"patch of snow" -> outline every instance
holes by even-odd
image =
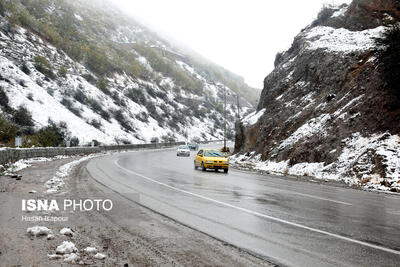
[[[52,233],[52,232],[49,228],[42,226],[35,226],[27,229],[27,233],[31,235],[36,236],[48,235]]]
[[[175,84],[171,78],[163,78],[160,83],[161,86],[166,86],[170,88],[174,88],[175,86]]]
[[[60,234],[68,236],[73,236],[73,231],[69,228],[63,228],[60,230]]]
[[[310,29],[308,33],[306,33],[306,37],[308,40],[308,49],[312,50],[323,49],[333,52],[338,52],[349,53],[359,51],[366,51],[371,49],[376,48],[375,38],[381,37],[383,32],[385,31],[386,27],[382,26],[372,29],[361,31],[351,31],[343,28],[337,29],[331,27],[323,26],[319,26]]]
[[[53,194],[58,192],[62,189],[65,184],[65,183],[63,178],[67,177],[73,169],[75,167],[81,163],[82,162],[89,159],[100,156],[99,154],[94,154],[86,156],[68,163],[61,166],[54,177],[47,181],[46,181],[45,185],[47,189],[46,193],[49,194]]]
[[[70,254],[74,252],[78,251],[74,243],[73,243],[69,241],[63,241],[63,243],[61,245],[57,246],[56,251],[57,254],[61,254],[62,255],[66,254]]]
[[[48,258],[51,260],[61,259],[62,257],[62,255],[54,254],[48,254]]]
[[[357,97],[356,97],[350,101],[344,106],[335,112],[333,114],[334,118],[335,117],[339,116],[342,112],[348,108],[348,107],[353,106],[354,103],[359,101],[364,95],[363,94],[361,95]],[[358,105],[358,103],[356,103],[354,106]]]
[[[140,63],[149,71],[153,71],[153,70],[150,64],[145,57],[141,56],[139,57],[138,58],[139,63]]]
[[[98,249],[97,251],[97,248],[93,247],[86,247],[84,250],[84,252],[91,254],[92,253],[97,253]]]
[[[280,100],[284,95],[285,94],[282,94],[276,98],[276,100]]]
[[[83,21],[83,19],[80,15],[76,14],[74,14],[75,18],[80,21]]]
[[[367,62],[367,63],[374,62],[377,60],[377,57],[373,56],[369,58]]]
[[[291,65],[297,58],[297,56],[294,57],[290,59],[281,66],[283,67],[281,68],[286,69],[291,66]]]
[[[23,170],[23,169],[31,167],[33,163],[50,161],[53,159],[49,158],[46,158],[42,157],[40,158],[22,159],[15,162],[8,166],[5,175],[6,175]]]
[[[79,255],[75,253],[72,253],[64,255],[64,262],[71,263],[76,263],[79,258]]]
[[[270,161],[261,161],[261,155],[257,155],[253,152],[246,155],[234,155],[229,158],[232,165],[247,169],[252,169],[264,171],[275,174],[284,175],[312,176],[318,179],[331,180],[340,180],[350,185],[359,185],[368,190],[381,190],[383,191],[396,190],[400,191],[400,137],[397,135],[391,135],[387,133],[373,135],[365,138],[358,133],[342,141],[345,145],[336,161],[327,165],[323,162],[318,162],[310,163],[304,162],[289,166],[289,160],[280,162]],[[382,178],[379,174],[373,173],[373,164],[362,159],[371,156],[367,153],[374,153],[382,157],[382,162],[385,167],[385,174]],[[363,172],[356,173],[352,174],[355,166],[360,166]],[[334,153],[338,150],[334,149],[328,153]],[[364,185],[362,181],[367,181]]]
[[[242,122],[244,126],[251,126],[257,123],[260,118],[262,117],[266,110],[265,107],[257,112],[255,111],[246,116],[243,120],[242,118]]]
[[[331,17],[334,18],[344,16],[348,9],[348,6],[346,6],[342,8],[336,11],[335,11]]]
[[[281,150],[286,147],[294,144],[303,138],[311,136],[319,132],[323,131],[323,129],[326,123],[331,117],[329,114],[322,114],[321,116],[312,119],[300,127],[290,136],[286,139],[282,141],[278,148],[280,150]]]
[[[321,163],[300,163],[296,164],[289,168],[288,173],[288,174],[292,175],[305,176],[314,176],[312,177],[318,176],[320,172],[323,168],[324,167],[324,163],[323,162]]]
[[[94,255],[94,258],[97,259],[102,260],[106,258],[107,256],[106,255],[101,253],[98,253]]]

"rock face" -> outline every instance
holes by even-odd
[[[299,164],[319,163],[320,173],[314,175],[322,177],[334,172],[339,180],[341,176],[356,178],[358,182],[364,179],[371,180],[366,176],[377,175],[383,178],[398,178],[398,165],[389,163],[391,159],[386,152],[391,151],[395,159],[399,160],[400,101],[384,89],[385,83],[381,77],[382,68],[378,58],[380,48],[375,43],[375,38],[380,37],[385,29],[384,25],[388,21],[398,20],[400,16],[398,1],[382,0],[369,1],[358,0],[348,5],[324,9],[313,23],[296,36],[290,49],[283,53],[279,53],[276,58],[274,71],[265,78],[263,91],[256,112],[245,118],[237,127],[235,153],[256,152],[251,154],[259,156],[263,161],[287,162],[287,169]]]

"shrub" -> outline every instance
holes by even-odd
[[[157,91],[156,94],[157,97],[165,101],[169,100],[168,99],[168,97],[166,93],[161,91]]]
[[[107,111],[103,110],[100,112],[101,117],[105,120],[108,121],[110,121],[111,117],[111,116]]]
[[[0,87],[0,106],[6,109],[9,107],[9,100],[7,95],[2,87]]]
[[[43,74],[48,78],[53,79],[55,78],[55,76],[51,69],[52,68],[50,64],[45,57],[40,56],[36,56],[34,59],[36,69]]]
[[[32,93],[28,93],[27,98],[32,101],[34,101],[33,96],[33,94]]]
[[[382,45],[386,48],[379,54],[380,61],[383,65],[383,78],[387,84],[387,89],[395,96],[400,100],[400,86],[399,88],[400,80],[400,28],[398,24],[395,24],[390,27],[384,32],[383,37],[376,40],[378,45]]]
[[[144,94],[143,90],[139,89],[135,89],[133,88],[129,90],[128,90],[125,95],[130,99],[135,102],[139,104],[145,105],[147,103],[147,99],[145,95]]]
[[[49,87],[49,88],[46,89],[47,93],[52,96],[54,95],[54,89],[53,89]]]
[[[24,62],[23,65],[22,64],[21,69],[25,74],[30,75],[31,71],[30,70]]]
[[[177,130],[175,131],[180,131],[180,127],[178,125],[176,121],[172,120],[170,120],[169,122],[168,120],[168,125],[173,129]]]
[[[86,96],[82,91],[79,90],[75,92],[74,96],[73,96],[75,100],[83,104],[86,104],[88,102],[88,98]]]
[[[83,74],[82,77],[88,82],[94,85],[96,82],[95,78],[90,74]]]
[[[103,110],[100,104],[97,100],[93,99],[89,99],[89,104],[92,110],[97,113],[100,114]]]
[[[38,135],[37,133],[38,139],[38,143],[39,141],[40,146],[47,147],[57,147],[63,145],[64,140],[65,136],[63,132],[60,128],[55,125],[49,125],[39,130]]]
[[[149,117],[147,113],[145,112],[141,112],[140,114],[136,115],[136,118],[141,121],[146,123],[149,122],[148,117]]]
[[[111,96],[113,99],[115,104],[120,107],[126,107],[127,105],[124,99],[120,98],[118,93],[119,92],[115,91],[111,94]]]
[[[98,129],[102,129],[101,128],[102,125],[100,121],[93,119],[90,123],[92,126]]]
[[[68,99],[67,98],[63,98],[61,102],[62,106],[63,105],[70,111],[74,114],[79,117],[81,117],[81,113],[80,110],[74,107],[72,102]]]
[[[79,138],[74,136],[74,138],[73,136],[70,140],[70,143],[71,147],[75,147],[79,146],[80,141]]]
[[[150,86],[146,86],[146,90],[147,92],[152,98],[156,98],[156,91]]]
[[[7,143],[15,137],[18,131],[18,126],[15,124],[8,121],[5,116],[1,113],[0,114],[0,142],[5,143]]]
[[[315,26],[320,25],[327,21],[333,14],[335,11],[336,10],[332,9],[330,5],[328,5],[324,4],[317,17],[317,19],[312,22],[312,26],[314,27]]]
[[[169,111],[167,106],[163,103],[159,106],[162,111],[167,115],[168,115]]]
[[[108,89],[108,82],[106,78],[102,77],[102,78],[98,80],[96,84],[97,88],[98,88],[104,93],[107,95],[110,95],[111,94],[109,90]]]
[[[67,68],[65,66],[61,66],[58,72],[59,76],[63,77],[65,78],[68,72]]]
[[[92,46],[88,48],[87,47],[86,53],[87,55],[85,64],[90,70],[99,75],[104,75],[112,71],[112,66],[107,57],[107,53],[98,47],[96,46]]]
[[[34,123],[32,117],[30,113],[25,107],[21,106],[16,110],[13,110],[12,115],[12,121],[18,125],[25,127],[33,127],[34,125]]]
[[[158,114],[156,107],[153,102],[149,101],[147,102],[146,102],[145,106],[148,111],[149,115],[155,119],[161,125],[162,125],[164,118]]]
[[[129,131],[134,131],[134,130],[127,119],[125,117],[122,110],[116,110],[111,112],[113,113],[115,119],[119,122],[122,127]]]

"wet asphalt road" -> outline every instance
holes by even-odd
[[[160,151],[146,151],[117,154],[91,160],[86,166],[93,178],[129,199],[202,232],[249,251],[279,265],[296,266],[400,266],[400,196],[373,193],[309,182],[298,181],[275,176],[264,176],[230,169],[229,173],[194,170],[193,163],[195,152],[188,158],[176,157],[176,150],[164,150]]]

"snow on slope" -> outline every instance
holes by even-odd
[[[356,132],[351,138],[342,141],[346,145],[337,161],[328,165],[323,162],[305,163],[300,163],[290,166],[288,161],[277,162],[273,161],[261,161],[261,154],[257,155],[253,152],[245,155],[235,155],[230,157],[230,163],[234,166],[241,168],[252,169],[263,171],[274,174],[285,175],[311,176],[320,179],[324,179],[342,181],[350,185],[362,185],[365,189],[386,191],[393,190],[400,190],[400,153],[398,149],[400,146],[400,137],[396,135],[391,135],[387,133],[381,134],[376,134],[369,137],[365,137]],[[385,176],[381,178],[379,174],[371,174],[372,166],[368,160],[370,152],[374,151],[383,158]],[[365,170],[363,175],[360,171],[358,177],[353,175],[353,169],[356,165],[358,169]]]
[[[203,118],[186,117],[187,121],[175,121],[180,130],[172,129],[168,124],[171,119],[172,114],[181,113],[187,107],[176,100],[179,93],[173,92],[174,82],[170,77],[164,77],[159,73],[155,73],[161,80],[160,84],[164,89],[160,88],[155,82],[147,81],[121,74],[115,74],[107,79],[110,95],[106,94],[86,80],[83,75],[96,76],[80,64],[74,61],[65,54],[48,44],[36,35],[29,32],[19,27],[16,33],[0,32],[0,61],[1,77],[0,84],[10,99],[10,104],[14,109],[24,105],[31,113],[37,129],[46,125],[50,119],[56,123],[65,122],[72,136],[77,136],[83,145],[94,139],[105,144],[112,144],[117,142],[126,141],[132,143],[149,142],[152,137],[174,136],[179,140],[187,140],[196,137],[208,139],[220,139],[224,136],[222,130],[216,130],[216,123],[208,117],[213,113],[221,122],[223,114],[212,112]],[[33,59],[37,56],[45,57],[51,64],[56,74],[61,66],[68,66],[68,71],[66,77],[52,80],[47,78],[35,68]],[[157,114],[166,119],[161,124],[152,117],[146,105],[126,97],[126,93],[132,89],[141,90],[147,100],[155,105]],[[222,89],[210,83],[184,62],[177,62],[178,66],[189,72],[204,84],[205,95],[217,98]],[[124,36],[129,39],[124,41],[131,42],[135,32],[141,32],[137,29],[118,29],[120,43]],[[120,109],[126,121],[133,130],[127,130],[114,118],[112,112]],[[102,110],[110,114],[111,118],[107,119],[91,107],[87,100],[92,100],[100,104]],[[156,92],[166,93],[167,99],[163,99],[150,94],[145,90],[149,87]],[[202,100],[206,98],[181,91],[181,96],[193,99]],[[140,63],[146,66],[148,70],[153,71],[147,59],[138,55]],[[74,99],[76,92],[82,92],[86,99],[83,103]],[[31,72],[27,75],[21,69],[23,62]],[[228,105],[228,113],[234,113],[236,108],[232,105]],[[126,106],[121,106],[115,101],[115,97],[123,101]],[[72,108],[66,107],[63,101],[72,102]],[[248,108],[242,108],[241,112],[247,112]],[[228,94],[233,94],[231,90],[227,87]],[[99,126],[95,127],[92,122],[97,122]],[[162,110],[160,106],[165,106],[167,110]],[[233,124],[229,120],[228,125]]]
[[[257,112],[255,111],[252,113],[251,113],[248,115],[243,119],[242,120],[243,125],[247,126],[256,124],[260,118],[261,118],[265,111],[265,109],[261,109],[261,110]]]
[[[38,85],[28,76],[24,73],[7,58],[0,56],[0,66],[3,77],[15,83],[11,84],[7,84],[3,81],[0,82],[0,86],[3,86],[8,94],[12,107],[17,108],[22,105],[26,107],[32,114],[33,119],[37,124],[37,126],[44,126],[48,124],[48,120],[49,118],[56,122],[62,121],[67,122],[69,129],[74,136],[82,136],[81,141],[88,142],[94,139],[99,140],[106,143],[110,143],[114,140],[113,136],[104,133],[85,122],[68,110],[53,97],[48,94],[46,90]],[[117,136],[127,138],[126,134],[124,135],[120,130]],[[31,93],[34,97],[35,101],[28,100],[28,97]],[[89,116],[95,117],[93,112],[86,111],[90,113]],[[20,85],[21,81],[24,85]],[[85,133],[84,137],[81,133]]]
[[[312,50],[321,49],[325,49],[331,52],[339,52],[350,53],[356,51],[366,51],[376,47],[375,42],[375,38],[381,37],[381,35],[386,28],[382,26],[376,28],[362,31],[352,31],[342,28],[337,29],[330,27],[323,26],[319,26],[310,29],[306,34],[306,38],[309,39],[308,45],[308,49]]]

